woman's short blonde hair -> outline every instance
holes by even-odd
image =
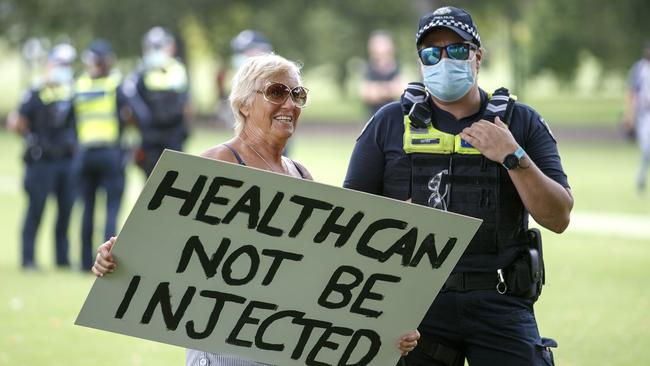
[[[271,80],[275,75],[288,75],[297,79],[298,83],[302,84],[300,72],[301,65],[288,60],[281,56],[269,53],[248,58],[240,67],[235,74],[232,80],[232,86],[229,98],[230,103],[235,119],[234,129],[236,134],[240,133],[244,126],[245,121],[244,117],[240,111],[242,107],[251,105],[253,98],[257,91],[264,87],[264,83]]]

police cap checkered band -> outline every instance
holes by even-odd
[[[444,27],[453,31],[466,41],[470,41],[480,47],[481,45],[478,30],[469,13],[462,9],[454,7],[448,6],[437,9],[433,13],[423,16],[419,22],[419,28],[416,37],[416,47],[418,47],[426,34],[433,29],[440,27]]]

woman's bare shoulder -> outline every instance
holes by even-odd
[[[200,156],[211,159],[230,162],[237,163],[237,160],[232,151],[224,144],[220,144],[212,147],[206,150],[200,154]]]

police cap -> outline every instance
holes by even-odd
[[[272,50],[272,46],[266,37],[261,33],[257,31],[248,29],[239,33],[236,37],[232,39],[231,43],[231,47],[234,53],[243,53],[250,50],[257,49],[265,52],[269,52]]]
[[[171,33],[164,28],[158,26],[150,29],[144,36],[142,41],[142,45],[143,49],[157,48],[161,48],[170,45],[174,43],[174,38]]]
[[[81,57],[84,64],[91,65],[110,58],[113,57],[113,51],[111,45],[106,40],[100,39],[95,39],[89,46],[82,54]]]
[[[435,29],[443,27],[452,30],[464,40],[473,42],[476,46],[481,47],[480,37],[477,28],[474,23],[470,14],[466,10],[451,6],[446,6],[437,9],[433,12],[422,17],[419,22],[418,31],[416,35],[416,47],[418,47],[426,34]]]
[[[61,43],[54,46],[50,51],[48,55],[48,60],[53,63],[57,64],[68,65],[73,63],[76,57],[76,51],[74,47],[69,44],[65,43]]]

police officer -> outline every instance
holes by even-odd
[[[625,119],[625,125],[630,131],[634,131],[634,136],[637,142],[641,152],[641,159],[636,181],[637,191],[641,194],[645,192],[647,177],[650,166],[650,42],[647,42],[643,51],[643,57],[635,63],[630,70],[628,84],[628,92],[626,100],[626,106],[624,115]]]
[[[228,100],[229,92],[226,85],[226,76],[230,68],[236,70],[250,57],[272,52],[272,46],[267,38],[261,32],[250,29],[246,29],[237,34],[231,41],[230,45],[232,52],[230,66],[226,63],[222,63],[219,68],[216,77],[216,87],[219,100],[216,112],[216,119],[219,124],[231,127],[235,125],[235,118]]]
[[[504,88],[490,96],[476,84],[483,56],[479,33],[469,13],[456,7],[442,7],[420,18],[416,41],[417,52],[420,58],[423,83],[412,84],[404,95],[402,103],[394,102],[380,109],[370,120],[357,140],[344,183],[345,187],[481,218],[483,223],[418,327],[422,337],[417,347],[406,359],[406,365],[463,365],[466,358],[470,365],[544,365],[552,363],[549,346],[555,346],[554,340],[540,338],[532,306],[540,291],[543,280],[539,243],[528,230],[528,215],[545,228],[560,233],[566,229],[573,203],[566,175],[563,171],[555,140],[541,116],[531,108],[515,101]]]
[[[143,50],[143,58],[141,67],[133,76],[125,80],[124,93],[129,99],[129,103],[137,119],[141,135],[141,148],[136,151],[135,161],[148,177],[164,149],[170,149],[182,151],[184,143],[188,135],[187,120],[190,112],[188,88],[188,75],[185,66],[175,57],[176,45],[174,38],[168,31],[160,27],[154,27],[145,34],[142,42]]]
[[[74,201],[73,157],[77,148],[72,100],[73,63],[76,57],[76,50],[70,44],[58,44],[52,48],[47,59],[43,83],[29,90],[24,97],[18,110],[9,114],[7,126],[22,135],[27,145],[23,158],[26,165],[24,181],[24,188],[28,196],[28,207],[22,231],[22,268],[30,270],[37,269],[34,256],[35,240],[48,195],[52,192],[56,197],[58,207],[55,231],[56,255],[56,265],[60,267],[69,267],[68,248],[68,228],[70,216]]]
[[[78,163],[80,182],[80,196],[84,204],[83,217],[81,228],[81,261],[83,270],[90,270],[94,262],[93,237],[95,199],[97,191],[101,188],[106,194],[105,240],[116,234],[116,222],[125,185],[124,164],[121,136],[125,124],[123,116],[127,114],[125,110],[127,108],[126,99],[121,91],[121,74],[113,68],[114,54],[109,43],[100,39],[92,42],[82,54],[82,59],[87,71],[76,80],[75,89],[74,108],[76,116],[80,153],[78,157]]]

